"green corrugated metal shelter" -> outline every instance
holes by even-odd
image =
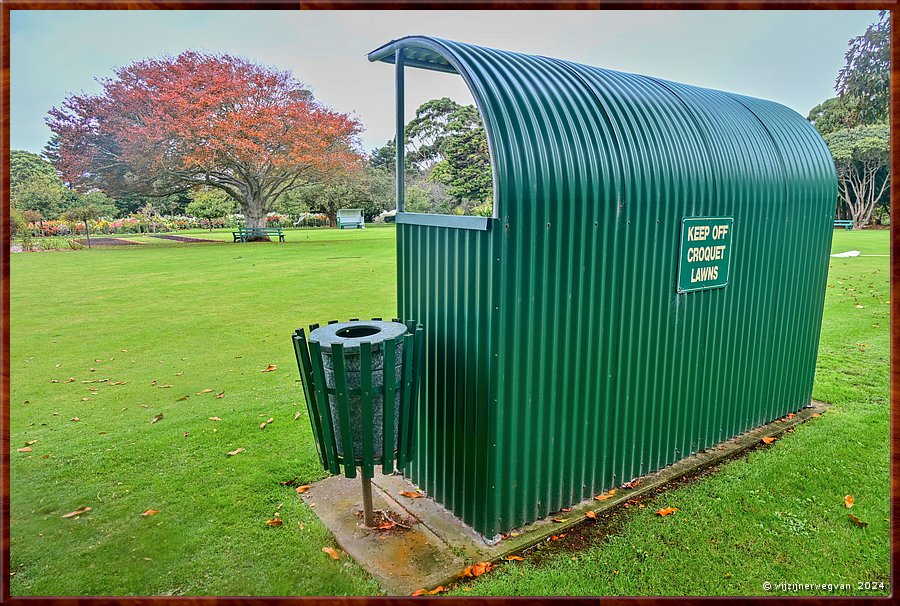
[[[435,499],[488,538],[510,530],[806,406],[811,399],[836,198],[836,177],[829,151],[817,133],[798,113],[773,102],[542,57],[417,36],[394,41],[370,53],[369,60],[396,63],[399,131],[403,128],[403,67],[414,67],[459,74],[466,82],[484,119],[493,167],[494,217],[486,218],[404,213],[401,180],[398,218],[398,317],[417,319],[427,330],[415,460],[403,471]]]

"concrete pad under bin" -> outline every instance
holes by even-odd
[[[341,548],[376,579],[388,595],[408,595],[418,589],[449,585],[467,565],[482,561],[494,561],[526,549],[587,521],[587,511],[605,512],[627,501],[652,492],[670,482],[692,475],[758,445],[764,435],[776,437],[815,414],[824,412],[829,405],[815,401],[790,419],[783,418],[755,429],[640,478],[631,489],[618,489],[614,496],[603,501],[586,499],[565,513],[566,523],[553,523],[555,514],[527,525],[503,540],[492,544],[442,506],[429,498],[412,499],[400,496],[401,492],[415,490],[416,486],[398,474],[372,478],[374,509],[389,509],[416,520],[411,529],[401,534],[379,537],[377,533],[364,527],[355,513],[361,509],[360,481],[339,476],[330,477],[315,483],[303,497],[334,535]]]

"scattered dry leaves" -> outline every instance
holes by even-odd
[[[640,482],[640,478],[637,478],[623,484],[622,484],[620,488],[625,489],[631,489],[636,487]]]
[[[510,555],[505,558],[506,561],[524,561],[524,558],[520,556],[514,555]]]
[[[596,519],[597,517],[596,513],[592,511],[589,511],[585,513],[585,517],[588,518],[592,519]]]
[[[77,516],[92,510],[91,507],[85,506],[61,516],[63,518],[69,518]]]
[[[656,511],[656,514],[662,517],[672,514],[680,510],[677,508],[671,507],[667,507]]]
[[[339,552],[333,548],[329,547],[322,547],[322,551],[330,556],[333,560],[339,560],[340,556]]]
[[[423,493],[415,491],[404,491],[399,493],[400,495],[413,499],[417,498],[421,498],[425,496]]]
[[[283,525],[283,520],[279,517],[274,517],[276,518],[268,519],[265,523],[269,526],[279,527]]]
[[[558,523],[563,523],[569,521],[569,518],[553,518],[553,522]]]
[[[854,499],[852,495],[846,495],[844,498],[844,504],[847,509],[852,508],[854,505]]]
[[[277,365],[271,364],[269,364],[266,368],[261,371],[262,372],[271,372],[277,370]]]
[[[811,416],[811,418],[817,418],[823,416],[819,413],[813,413]]]
[[[274,418],[271,417],[259,425],[260,430],[261,429],[265,429],[266,426],[274,421]]]
[[[777,439],[775,437],[767,436],[766,436],[762,438],[762,442],[768,445],[769,444],[773,443]]]
[[[792,419],[796,416],[795,413],[788,413],[787,415],[787,419]]]

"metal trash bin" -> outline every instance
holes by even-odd
[[[375,465],[381,465],[383,474],[393,473],[395,463],[399,468],[408,462],[411,454],[418,372],[422,350],[423,328],[415,322],[386,321],[376,318],[370,321],[329,322],[326,326],[310,325],[308,338],[303,328],[295,331],[293,341],[311,424],[321,463],[325,469],[338,474],[343,466],[346,477],[355,478],[357,465],[364,479],[372,479]]]

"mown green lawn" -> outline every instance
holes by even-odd
[[[320,550],[335,543],[327,531],[285,481],[311,482],[322,477],[308,427],[289,336],[295,327],[331,319],[393,315],[395,308],[394,229],[290,230],[285,243],[176,244],[146,237],[130,237],[148,245],[61,252],[15,254],[11,261],[11,594],[16,595],[141,595],[145,594],[318,595],[379,593],[377,585],[346,556],[335,562]],[[832,259],[815,395],[835,406],[782,439],[692,484],[671,491],[583,532],[577,543],[554,542],[455,590],[459,595],[648,595],[765,594],[763,583],[849,583],[854,596],[888,591],[857,591],[857,583],[889,581],[888,257]],[[835,232],[834,252],[855,249],[866,255],[888,255],[888,232]],[[652,514],[657,505],[681,509],[665,519]],[[277,510],[284,522],[279,528],[265,525]],[[848,511],[869,525],[860,529],[847,518]],[[92,510],[77,517],[60,517],[83,506]],[[852,511],[842,507],[846,493],[856,498]],[[231,241],[230,231],[222,229],[210,237]],[[82,383],[98,378],[126,384]]]

